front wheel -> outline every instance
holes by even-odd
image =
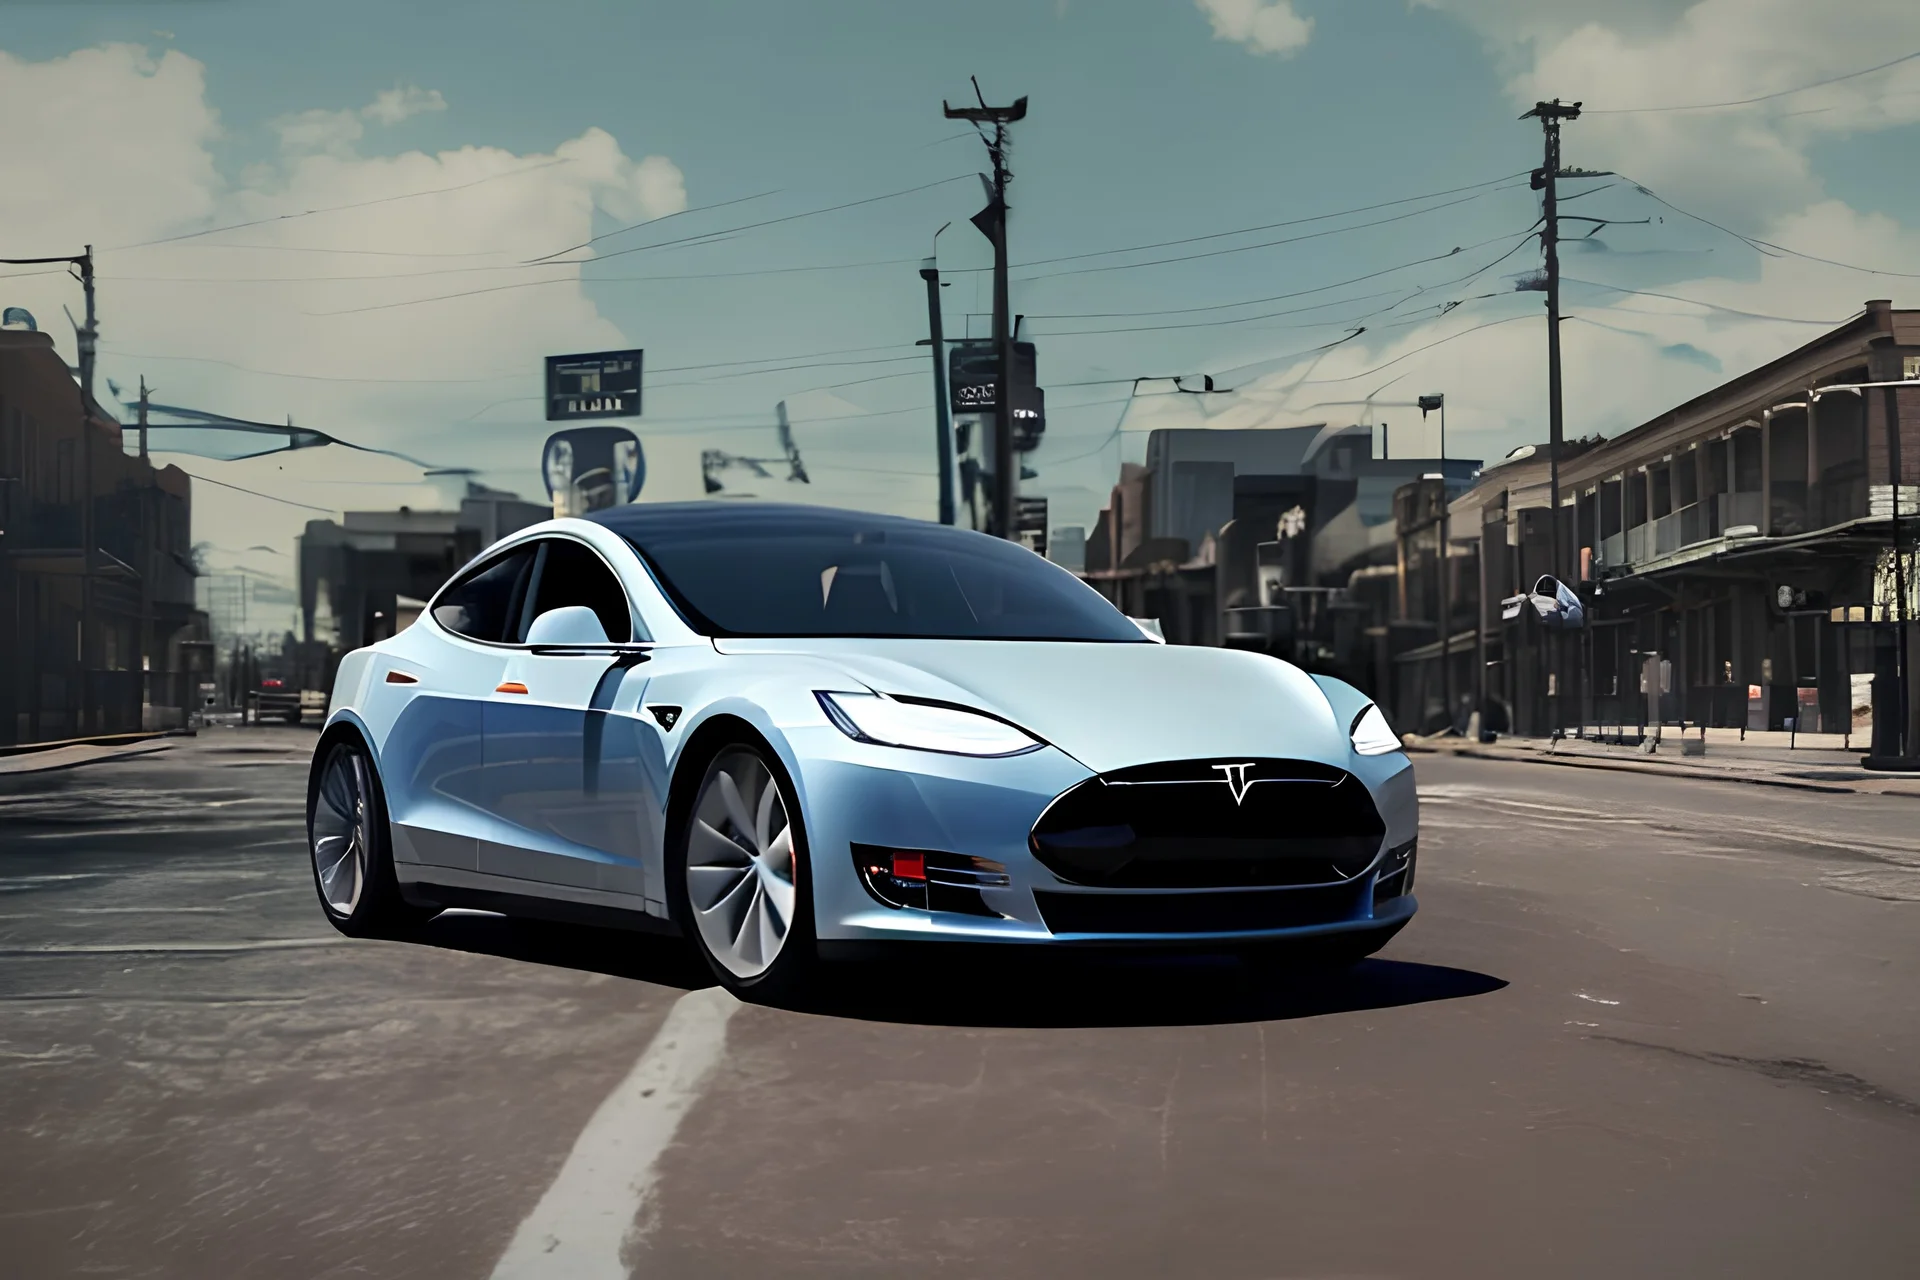
[[[674,914],[723,986],[742,998],[779,999],[799,989],[813,965],[816,953],[807,849],[796,799],[789,781],[771,753],[757,744],[732,741],[711,756],[679,830],[675,856],[669,861]]]
[[[326,918],[342,933],[356,938],[400,933],[423,922],[434,913],[404,902],[392,866],[386,810],[377,775],[363,746],[344,736],[322,746],[310,778],[308,805],[309,846],[315,886]]]

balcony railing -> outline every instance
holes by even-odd
[[[1599,562],[1605,566],[1614,567],[1621,566],[1627,563],[1625,534],[1616,534],[1600,540]]]
[[[1665,556],[1677,551],[1680,545],[1680,517],[1678,512],[1656,518],[1653,522],[1653,551],[1655,556]]]
[[[1654,526],[1650,522],[1629,528],[1626,532],[1626,561],[1631,564],[1641,564],[1654,557]]]
[[[1724,535],[1727,530],[1743,525],[1764,528],[1764,495],[1758,492],[1732,492],[1717,495],[1719,513],[1718,532]]]
[[[1677,514],[1680,520],[1680,546],[1690,546],[1713,537],[1710,517],[1711,509],[1705,504],[1695,503],[1682,508]]]

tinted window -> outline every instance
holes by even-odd
[[[488,562],[447,588],[433,608],[434,619],[446,629],[477,640],[497,642],[513,639],[534,551],[522,546]]]
[[[1146,642],[1139,630],[1089,586],[1021,546],[977,533],[910,521],[846,516],[838,519],[803,517],[786,527],[773,527],[763,518],[743,519],[736,525],[699,518],[677,527],[665,521],[644,530],[622,530],[653,566],[663,585],[694,626],[709,635],[751,637],[845,636]]]
[[[526,613],[527,622],[550,610],[573,605],[592,608],[611,642],[624,643],[631,639],[630,616],[626,593],[615,575],[593,550],[578,542],[557,538],[544,541],[545,555],[539,567],[533,609]]]

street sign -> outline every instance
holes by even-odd
[[[565,421],[640,416],[641,408],[643,350],[618,351],[546,357],[546,420]]]
[[[556,516],[579,515],[606,507],[633,502],[645,480],[645,459],[637,436],[625,427],[577,427],[552,434],[543,449],[542,470]]]
[[[955,414],[994,412],[999,408],[998,380],[998,361],[993,342],[989,339],[963,339],[950,342],[949,361],[950,408]],[[1036,352],[1033,342],[1014,342],[1013,350],[1016,417],[1023,408],[1043,412],[1043,405],[1036,394]]]

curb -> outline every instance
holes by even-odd
[[[78,746],[110,746],[131,745],[168,737],[194,737],[197,731],[191,729],[170,729],[164,730],[116,734],[7,745],[0,745],[0,758],[7,758]]]
[[[54,754],[50,752],[23,753],[9,758],[0,758],[0,779],[65,771],[156,754],[166,750],[170,744],[162,740],[169,735],[153,735],[138,741],[104,745],[90,744],[70,744],[65,750],[72,751],[91,748],[97,753],[65,758],[44,758]]]
[[[1830,794],[1872,794],[1920,798],[1920,792],[1901,789],[1865,788],[1800,780],[1791,780],[1757,774],[1711,772],[1690,768],[1573,757],[1557,757],[1542,753],[1509,753],[1422,745],[1406,746],[1408,752],[1500,761],[1591,769],[1687,779],[1697,781],[1734,783]]]

